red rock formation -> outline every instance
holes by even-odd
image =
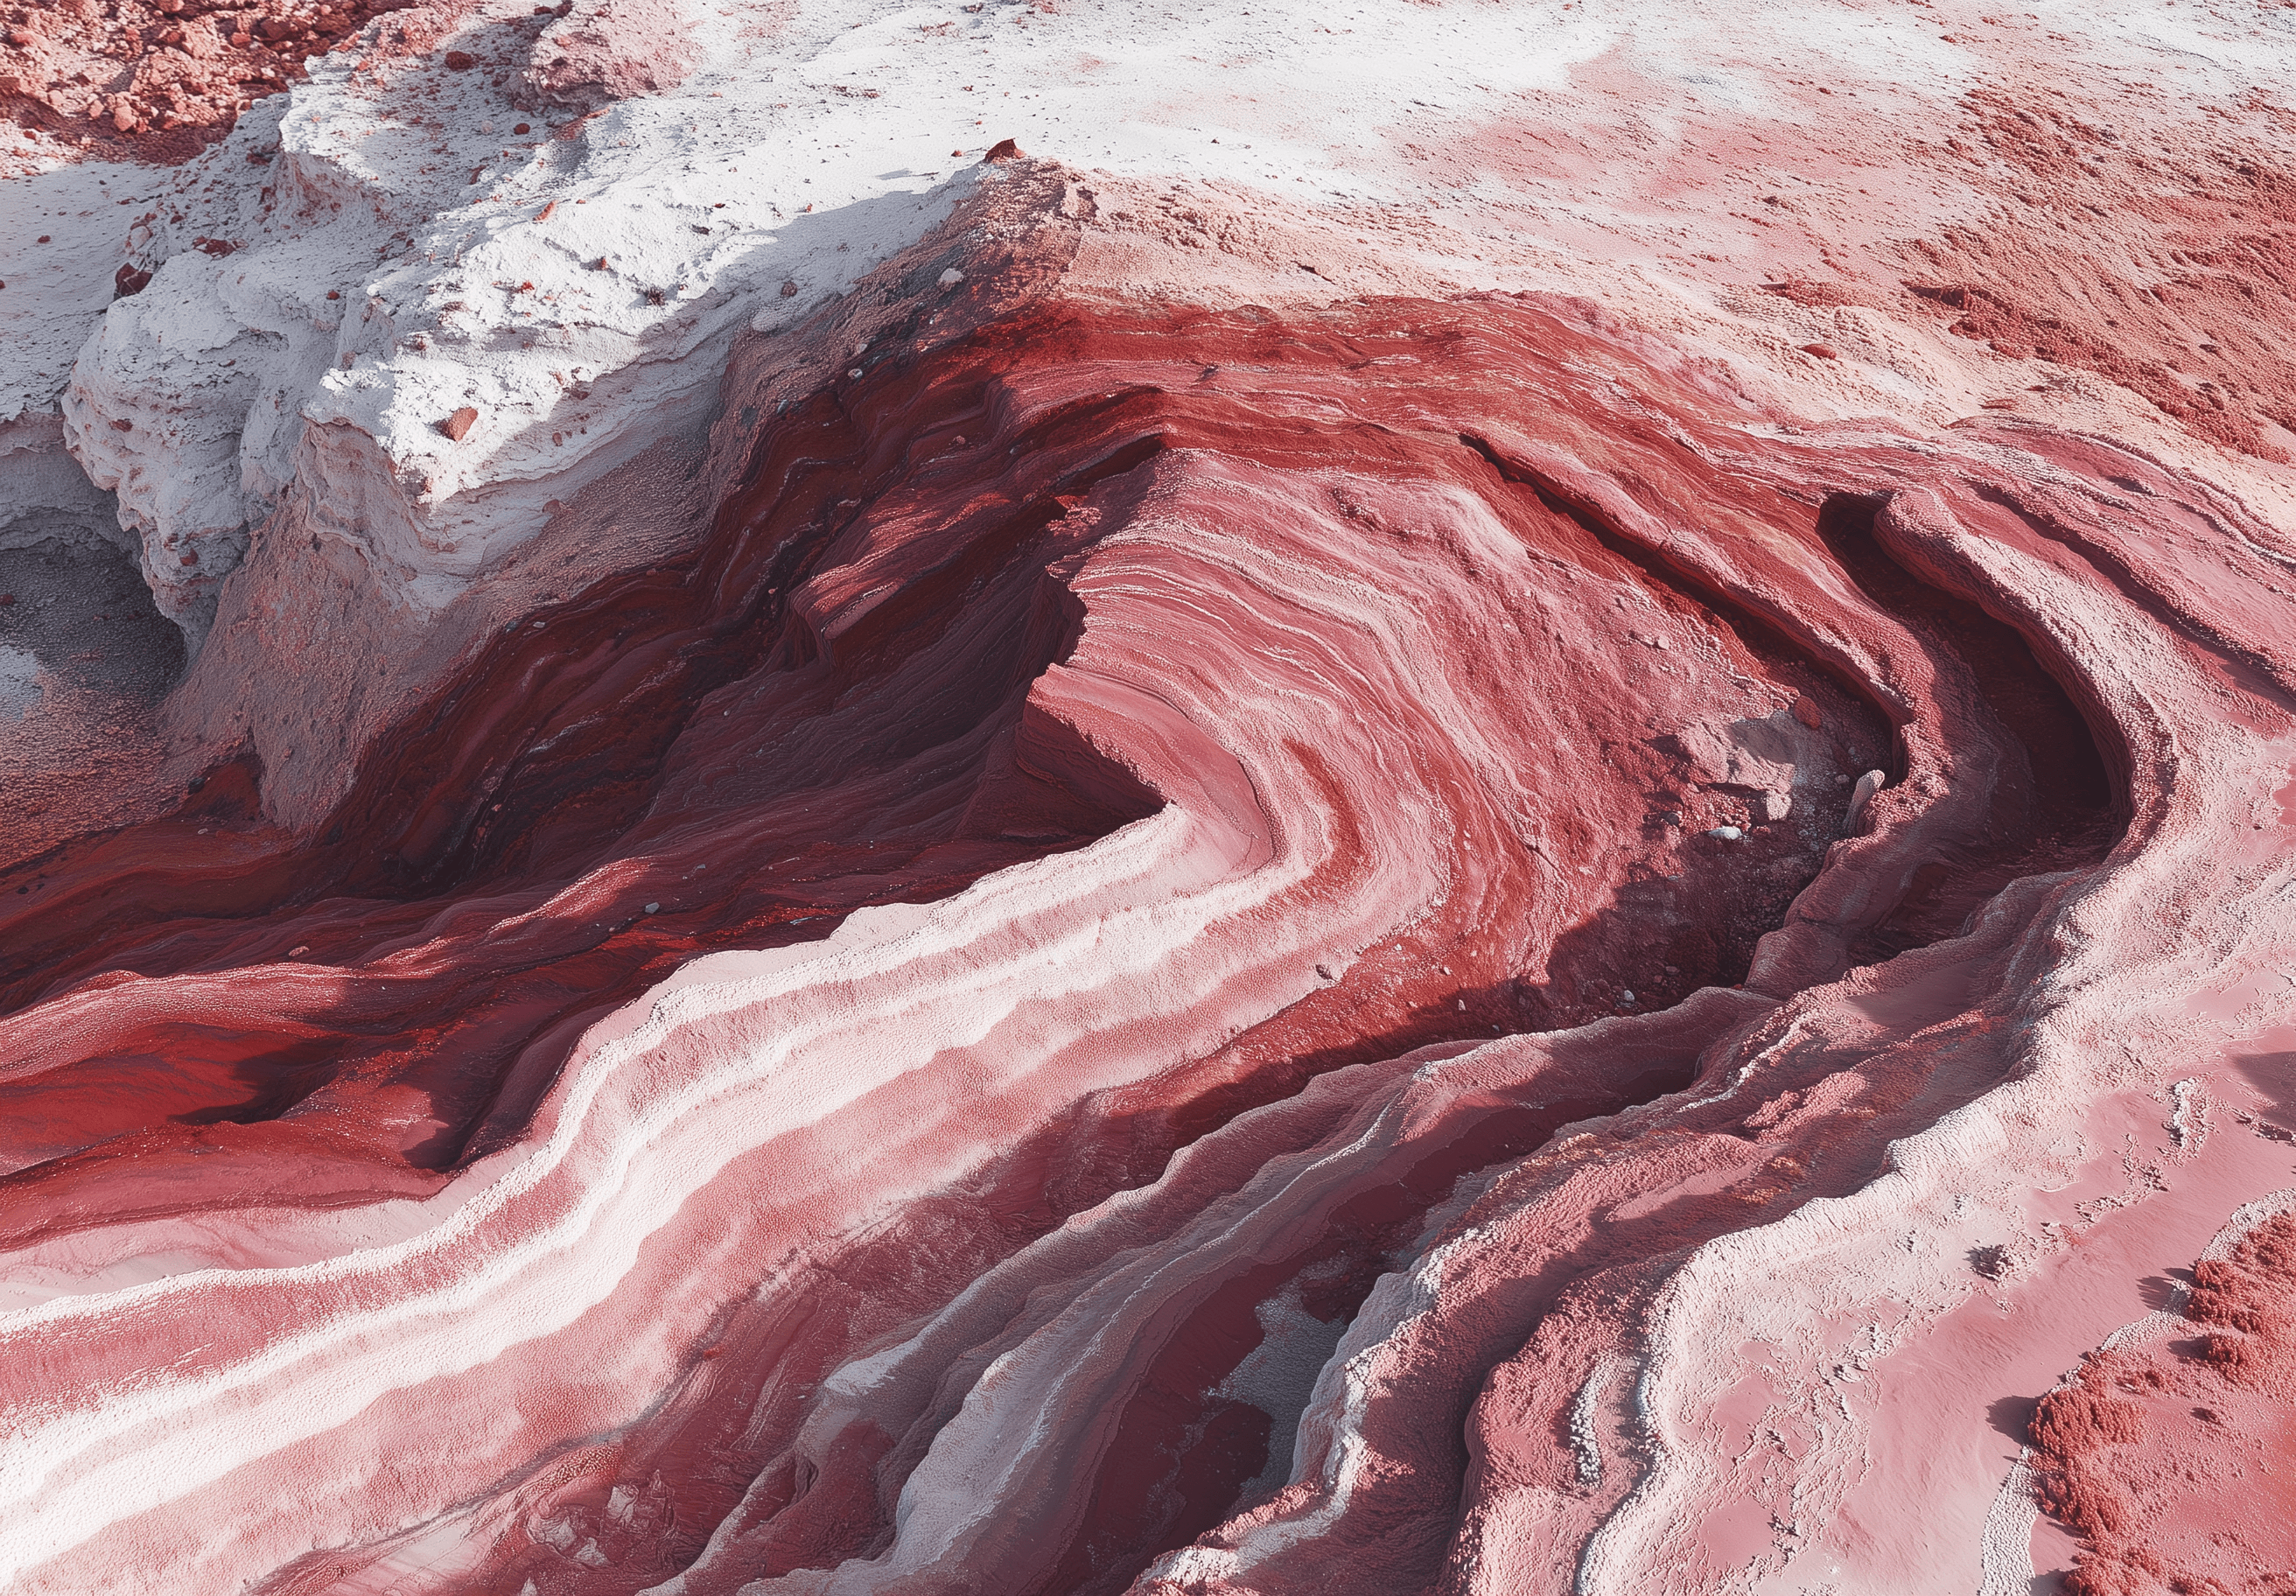
[[[6,253],[0,542],[0,1591],[689,1596],[1809,1592],[2296,1596],[2296,725],[2288,468],[2296,440],[2286,8],[2107,8],[2068,38],[2054,16],[1910,8],[1415,7],[1349,13],[945,8],[70,0],[0,12],[0,116],[33,241]],[[209,149],[258,97],[303,81],[295,102]]]
[[[552,102],[594,110],[606,102],[673,86],[693,67],[692,50],[681,43],[691,26],[676,0],[577,10],[573,0],[534,7],[532,17],[497,18],[474,33],[463,30],[477,0],[290,0],[285,4],[239,4],[230,0],[70,0],[64,4],[15,5],[0,34],[0,115],[96,155],[176,163],[228,132],[250,104],[304,79],[310,59],[327,52],[358,51],[360,70],[433,54],[452,70],[486,70],[499,84],[516,77],[525,104]],[[440,52],[442,40],[459,32],[463,47]]]
[[[2267,892],[2285,807],[2233,836],[2286,765],[2291,669],[2273,532],[2210,488],[2112,445],[2009,422],[1942,443],[1865,426],[1785,434],[1580,305],[1501,296],[1367,301],[1315,313],[1118,308],[1007,291],[944,323],[914,311],[840,372],[716,434],[734,487],[690,557],[593,577],[472,651],[307,833],[263,823],[249,765],[217,767],[167,817],[70,842],[0,877],[8,1144],[0,1397],[41,1466],[16,1484],[0,1554],[28,1592],[133,1578],[160,1588],[837,1591],[1705,1589],[1810,1552],[1942,1584],[1972,1560],[2001,1467],[1966,1443],[2013,1368],[1984,1316],[1996,1291],[2051,1318],[2014,1355],[2062,1361],[2128,1314],[2030,1249],[1986,1252],[2052,1170],[2122,1166],[2062,1139],[2128,1112],[2161,1077],[2109,1049],[2215,969],[2258,969],[2254,949],[2148,921],[2225,914]],[[2121,1434],[2113,1398],[2051,1398],[2035,1437],[2062,1480]],[[2062,1221],[2095,1249],[2125,1244],[2111,1207]],[[775,367],[758,352],[727,391],[735,413]],[[2190,1167],[2236,1186],[2255,1170],[2203,1149]],[[1924,1526],[1876,1509],[1921,1479]]]
[[[0,109],[20,125],[57,133],[100,151],[176,161],[226,132],[252,101],[282,90],[303,76],[308,56],[343,46],[374,16],[409,9],[399,0],[339,0],[332,4],[240,4],[206,0],[122,0],[101,8],[94,0],[65,0],[64,4],[11,7],[0,62]],[[422,6],[417,25],[438,22],[469,6]]]

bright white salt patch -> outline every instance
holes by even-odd
[[[1296,1285],[1281,1295],[1256,1305],[1255,1312],[1264,1338],[1210,1394],[1214,1397],[1245,1402],[1268,1414],[1271,1423],[1267,1460],[1258,1475],[1239,1488],[1238,1502],[1247,1502],[1272,1494],[1290,1482],[1294,1462],[1294,1443],[1308,1399],[1348,1326],[1348,1319],[1328,1322],[1315,1317],[1300,1305]]]
[[[2176,1081],[2170,1088],[2174,1108],[2168,1126],[2178,1149],[2186,1151],[2197,1150],[2207,1132],[2206,1117],[2201,1104],[2201,1082],[2194,1077]]]
[[[1603,1462],[1596,1418],[1602,1398],[1618,1369],[1615,1361],[1607,1357],[1599,1361],[1575,1397],[1570,1414],[1570,1431],[1574,1453],[1577,1478],[1581,1486],[1591,1488],[1602,1482]]]
[[[37,706],[44,693],[38,683],[39,667],[37,658],[29,651],[10,644],[0,644],[0,716],[11,721],[20,721],[30,709]]]
[[[111,162],[64,166],[7,178],[0,192],[0,427],[29,412],[53,411],[91,327],[112,299],[124,218],[140,214],[164,178],[149,168]]]

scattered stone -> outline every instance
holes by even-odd
[[[1822,712],[1816,701],[1806,695],[1797,697],[1792,707],[1792,713],[1796,720],[1811,730],[1821,729],[1823,723]]]
[[[1726,824],[1710,828],[1703,832],[1704,836],[1724,841],[1736,841],[1743,839],[1745,833],[1739,826]]]
[[[438,430],[452,441],[460,442],[469,434],[480,416],[476,407],[466,405],[457,409],[447,418],[438,424]]]
[[[1855,833],[1870,800],[1884,785],[1886,778],[1882,772],[1870,769],[1857,779],[1851,793],[1844,823],[1845,833]]]
[[[952,267],[943,270],[938,279],[938,285],[944,290],[954,287],[965,280],[964,273],[955,268]]]

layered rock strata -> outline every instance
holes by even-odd
[[[2043,71],[2042,18],[1891,19],[1823,82],[1749,67],[1675,16],[1487,20],[1548,50],[1464,70],[1429,47],[1467,24],[1414,8],[1240,33],[1227,73],[1333,107],[1319,145],[1245,91],[1185,152],[1167,139],[1161,32],[1119,28],[1089,65],[1107,143],[1086,153],[1068,89],[1013,74],[1100,24],[1055,10],[773,14],[578,5],[338,12],[343,41],[167,179],[94,166],[33,186],[75,261],[99,205],[133,221],[93,300],[40,257],[0,439],[0,753],[19,804],[0,863],[0,1588],[29,1592],[1374,1592],[2283,1589],[2292,1118],[2288,832],[2296,827],[2280,110],[2248,83],[2281,22],[2117,15],[2080,59],[2166,70],[2162,28],[2222,104],[2105,117],[2103,89]],[[1779,149],[1780,106],[1951,97],[1961,122],[1876,135],[1896,111],[1808,112],[1843,139]],[[939,123],[991,91],[1031,109]],[[1538,102],[1549,78],[1618,124]]]
[[[2285,1158],[2226,1116],[2273,1114],[2218,1014],[2273,1022],[2289,751],[2278,534],[2202,483],[2112,445],[2012,422],[1939,440],[1866,425],[1784,432],[1583,307],[1523,297],[1372,300],[1312,312],[1131,310],[1062,299],[1073,179],[1029,168],[999,180],[1004,219],[1047,218],[947,286],[907,264],[818,326],[743,345],[699,481],[726,484],[701,535],[641,569],[601,573],[484,644],[319,824],[264,823],[252,766],[218,767],[176,814],[65,848],[14,879],[10,1346],[18,1469],[5,1552],[20,1588],[879,1590],[1714,1589],[1763,1576],[1923,1590],[2021,1563],[1996,1500],[2018,1451],[1987,1409],[2128,1320],[2142,1259],[2187,1257]],[[310,593],[315,550],[276,537],[236,580]]]

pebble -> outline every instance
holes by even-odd
[[[1887,779],[1883,773],[1875,769],[1859,776],[1850,796],[1843,825],[1845,832],[1855,832],[1872,798],[1883,788]]]
[[[1726,841],[1735,841],[1742,839],[1745,834],[1742,829],[1736,826],[1725,824],[1709,829],[1703,834],[1708,837]]]

